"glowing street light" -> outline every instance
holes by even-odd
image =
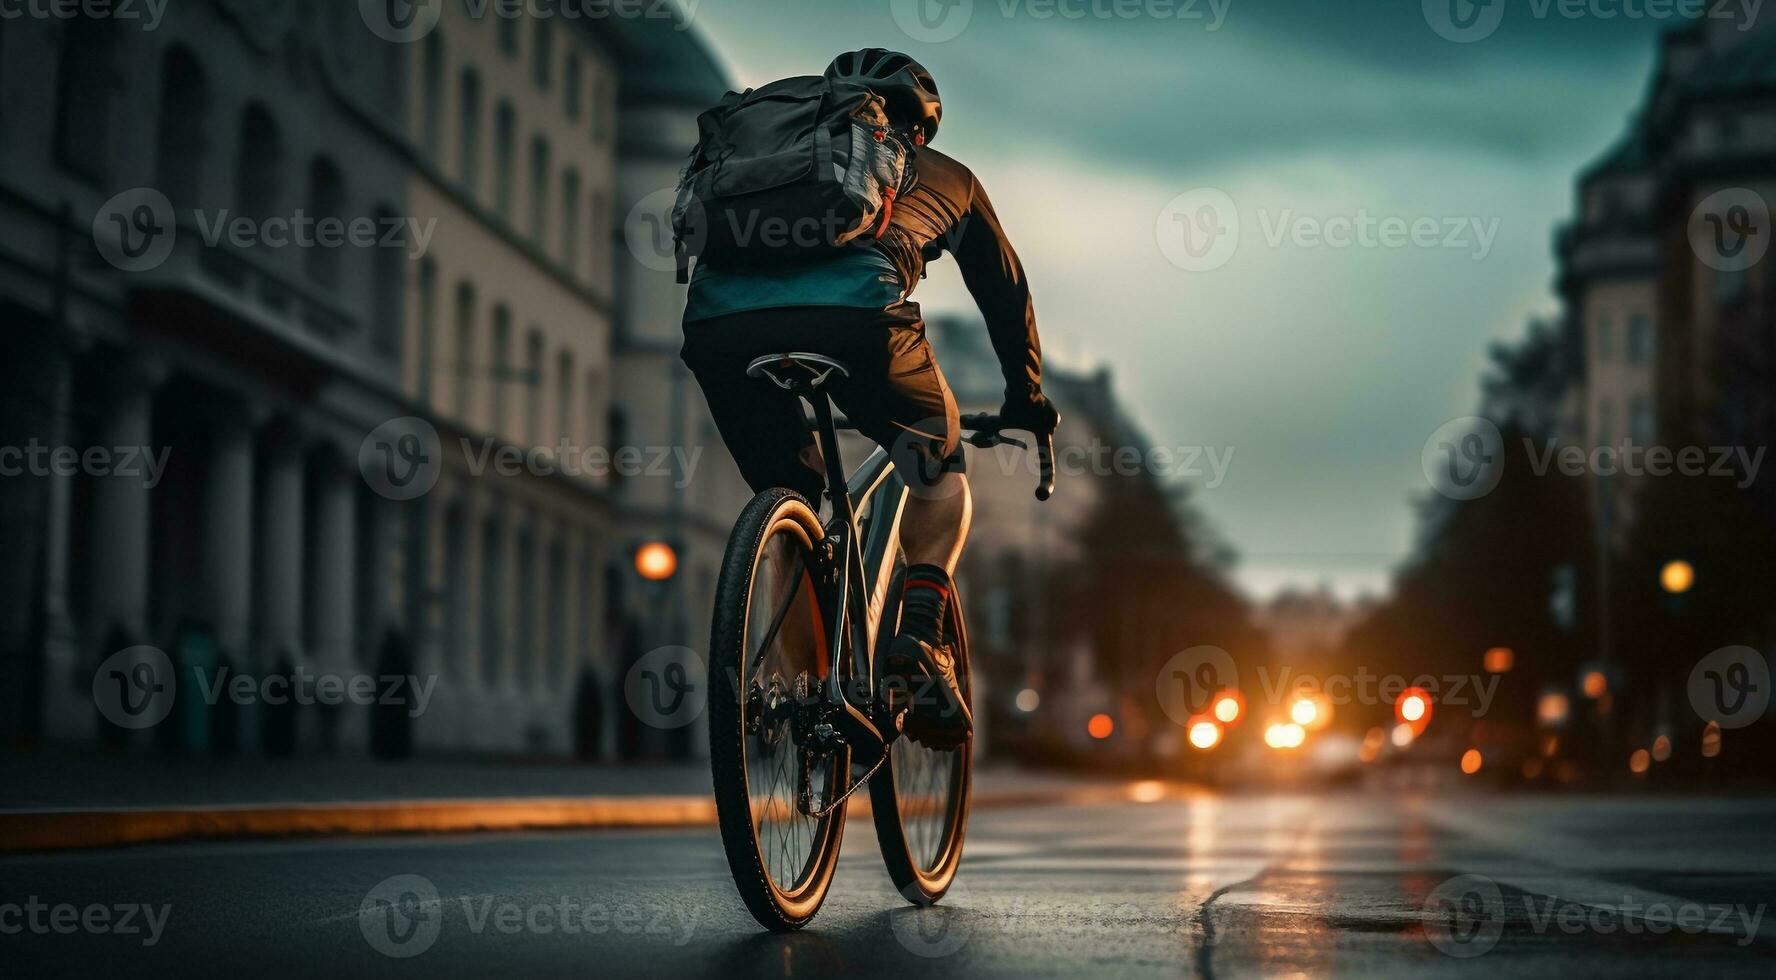
[[[1390,741],[1397,748],[1404,749],[1414,741],[1416,734],[1412,725],[1408,723],[1402,722],[1395,725],[1390,734]]]
[[[1460,762],[1461,771],[1467,775],[1473,775],[1479,772],[1483,765],[1483,756],[1478,748],[1469,748],[1462,756]]]
[[[1607,675],[1599,670],[1591,670],[1582,677],[1581,688],[1586,697],[1593,700],[1601,698],[1609,692],[1609,684]]]
[[[1570,713],[1570,701],[1566,694],[1558,691],[1549,691],[1541,694],[1537,703],[1537,718],[1539,723],[1546,727],[1558,727],[1566,722]]]
[[[1410,687],[1402,691],[1396,700],[1396,715],[1398,720],[1413,726],[1415,735],[1428,724],[1432,711],[1432,699],[1430,694],[1421,688]]]
[[[1290,712],[1291,721],[1304,727],[1312,725],[1318,716],[1318,709],[1313,700],[1307,697],[1303,697],[1296,700],[1291,707]]]
[[[664,541],[651,541],[639,546],[634,555],[634,566],[638,575],[645,580],[655,582],[667,581],[676,573],[678,565],[678,557],[674,548]]]
[[[1660,583],[1665,592],[1672,595],[1681,595],[1690,591],[1695,581],[1695,569],[1689,562],[1682,560],[1673,560],[1664,564],[1660,571]]]
[[[1486,672],[1494,674],[1508,673],[1514,667],[1514,652],[1511,648],[1499,646],[1490,649],[1484,654],[1483,665]]]
[[[1264,736],[1265,743],[1272,748],[1281,750],[1299,748],[1305,741],[1307,731],[1300,725],[1289,721],[1289,723],[1274,723],[1267,727]]]
[[[1224,724],[1231,724],[1239,719],[1243,712],[1243,700],[1237,692],[1231,691],[1224,691],[1217,695],[1212,708],[1215,719]]]
[[[1188,728],[1188,738],[1192,746],[1200,750],[1206,751],[1212,749],[1220,743],[1223,734],[1220,725],[1213,721],[1204,719],[1194,722]]]
[[[1088,733],[1093,739],[1100,740],[1108,739],[1114,731],[1115,727],[1114,721],[1107,713],[1094,714],[1089,720],[1087,727]]]

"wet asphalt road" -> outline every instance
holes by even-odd
[[[908,908],[887,882],[868,822],[852,820],[833,897],[810,929],[789,937],[762,934],[740,906],[713,830],[178,845],[0,859],[0,975],[406,976],[1124,976],[1758,976],[1776,976],[1776,923],[1761,914],[1776,901],[1776,800],[1480,796],[1426,798],[1349,793],[1326,796],[1211,796],[1144,804],[976,812],[959,887],[936,909]],[[405,896],[405,914],[375,903]]]

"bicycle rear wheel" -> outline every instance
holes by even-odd
[[[843,835],[845,804],[818,818],[809,814],[844,792],[850,781],[847,753],[816,753],[805,749],[808,712],[813,709],[825,677],[828,634],[817,599],[819,567],[815,547],[825,534],[807,500],[786,489],[761,492],[745,509],[729,542],[718,582],[709,667],[711,764],[720,828],[731,872],[748,910],[767,928],[784,932],[802,927],[816,915],[830,887]]]
[[[938,902],[952,885],[963,850],[971,790],[973,736],[961,745],[947,751],[928,748],[902,736],[893,742],[887,764],[870,782],[872,810],[878,840],[890,878],[906,900],[921,907]],[[973,708],[969,649],[959,593],[952,589],[944,635],[955,645],[959,680],[965,701]],[[898,627],[900,606],[897,600],[885,607],[878,645],[878,662]],[[889,595],[899,597],[904,584],[904,569],[891,583]]]

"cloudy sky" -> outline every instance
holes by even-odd
[[[892,0],[700,0],[692,19],[742,84],[819,71],[838,50],[880,45],[909,51],[935,72],[947,104],[939,146],[979,173],[1030,273],[1049,357],[1078,367],[1108,362],[1127,401],[1157,445],[1233,447],[1227,479],[1196,497],[1241,556],[1237,580],[1260,597],[1289,584],[1380,591],[1412,539],[1411,499],[1427,492],[1419,452],[1435,428],[1474,409],[1487,343],[1521,334],[1526,317],[1553,309],[1551,233],[1570,212],[1572,175],[1619,137],[1644,87],[1662,22],[1634,16],[1567,18],[1543,0],[1493,0],[1502,7],[1469,8],[1463,0]],[[1240,231],[1232,252],[1184,251],[1175,201],[1185,194],[1185,217],[1203,220],[1205,201],[1231,202]],[[1420,244],[1325,245],[1366,214],[1370,219],[1433,220]],[[929,312],[969,305],[953,269],[943,262],[916,294]],[[1457,44],[1446,3],[1480,15],[1480,39]]]

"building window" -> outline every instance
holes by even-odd
[[[530,224],[532,241],[541,249],[547,241],[547,223],[549,203],[549,189],[551,182],[550,148],[546,139],[539,135],[533,138],[531,145],[531,166],[530,170],[531,196],[531,207]]]
[[[630,436],[628,414],[622,405],[613,405],[608,409],[607,428],[610,452],[615,454],[628,445]],[[608,478],[613,489],[620,489],[623,484],[623,473],[617,468],[613,467]]]
[[[495,4],[493,8],[498,25],[498,41],[500,52],[509,57],[518,57],[520,39],[519,34],[520,27],[517,9],[508,9],[508,4]]]
[[[514,109],[509,102],[501,101],[496,111],[495,154],[495,211],[502,220],[510,224],[514,181],[513,171],[515,150],[516,126]]]
[[[563,175],[563,197],[561,207],[562,223],[562,262],[572,275],[579,276],[579,265],[581,225],[580,217],[581,199],[581,181],[578,172],[570,168]]]
[[[257,222],[269,218],[278,206],[278,197],[283,183],[282,178],[283,153],[280,133],[268,109],[263,104],[253,103],[244,110],[240,132],[240,143],[237,160],[236,191],[239,209],[243,217]]]
[[[422,91],[422,145],[427,158],[438,163],[441,150],[441,117],[443,110],[444,61],[445,57],[441,30],[435,29],[426,37],[422,51],[421,81]]]
[[[444,640],[448,672],[459,677],[468,656],[466,643],[469,627],[468,612],[471,607],[468,591],[467,525],[460,505],[452,505],[445,517],[445,591],[446,603],[445,616],[446,636]]]
[[[534,81],[538,88],[547,91],[552,83],[553,71],[553,48],[550,30],[551,21],[546,18],[540,17],[534,21],[533,34],[534,49],[532,55],[533,73]]]
[[[1655,422],[1651,400],[1643,396],[1634,398],[1631,403],[1629,417],[1629,437],[1634,443],[1644,446],[1651,444],[1654,438]]]
[[[602,375],[596,368],[586,372],[584,394],[586,409],[584,416],[587,426],[584,438],[586,446],[598,445],[603,432],[602,427],[607,421]]]
[[[62,35],[57,82],[57,113],[55,123],[55,147],[58,163],[65,169],[97,184],[105,178],[117,86],[116,61],[118,50],[118,33],[115,20],[82,14],[67,21]]]
[[[343,218],[345,195],[343,178],[337,166],[327,157],[315,157],[310,168],[309,195],[309,212],[316,222]],[[317,239],[306,248],[308,277],[315,283],[330,288],[337,288],[340,280],[340,251],[337,244],[323,244]]]
[[[474,324],[476,293],[473,285],[465,280],[458,284],[456,295],[456,340],[453,379],[454,413],[458,419],[466,422],[469,418],[471,403],[471,378],[475,375]]]
[[[190,50],[180,44],[170,49],[165,60],[162,77],[156,168],[158,184],[176,208],[193,207],[199,203],[198,196],[202,183],[206,144],[208,97],[207,84],[201,69]]]
[[[566,670],[568,572],[565,548],[559,540],[549,548],[547,593],[548,597],[547,620],[547,660],[545,685],[557,685],[571,682]]]
[[[573,397],[574,359],[571,351],[564,350],[558,353],[557,364],[557,387],[556,436],[558,441],[573,443],[574,439],[573,426]]]
[[[481,619],[480,642],[484,680],[490,686],[497,686],[501,676],[505,623],[503,569],[503,541],[498,520],[490,515],[483,521],[481,565]]]
[[[526,344],[526,361],[524,382],[526,386],[525,423],[525,436],[533,445],[541,442],[543,435],[541,428],[541,414],[545,343],[541,330],[533,327],[528,334]]]
[[[609,135],[607,121],[610,110],[609,102],[610,96],[609,84],[604,78],[594,80],[592,101],[590,108],[592,137],[595,143],[602,145],[607,141]]]
[[[583,62],[579,53],[570,51],[566,57],[564,67],[564,111],[570,121],[580,120],[584,98]]]
[[[460,117],[458,176],[465,193],[473,199],[477,193],[481,127],[481,84],[478,74],[472,69],[465,69],[461,77],[459,111]]]
[[[403,251],[399,248],[391,247],[379,241],[370,246],[375,255],[369,265],[373,271],[373,311],[372,342],[379,353],[392,356],[398,352],[401,333],[401,291],[406,280]],[[385,206],[375,212],[378,229],[392,227],[397,220],[393,210]]]
[[[1636,364],[1647,364],[1653,360],[1655,345],[1655,338],[1652,319],[1644,314],[1636,314],[1629,319],[1627,338],[1627,356],[1630,362]]]
[[[511,316],[509,308],[503,304],[495,305],[493,313],[492,388],[490,430],[497,434],[505,434],[506,390],[512,380],[511,373]]]
[[[536,579],[535,532],[532,526],[526,525],[519,532],[516,550],[516,585],[515,596],[518,604],[515,624],[515,665],[518,684],[521,690],[529,690],[534,683],[537,654],[535,639]]]
[[[1601,362],[1608,362],[1613,357],[1613,325],[1609,316],[1605,315],[1598,318],[1595,331],[1595,353],[1594,360]]]
[[[429,255],[420,260],[416,281],[416,302],[418,341],[416,380],[416,398],[427,410],[431,408],[436,325],[436,286],[437,274],[436,263]]]

